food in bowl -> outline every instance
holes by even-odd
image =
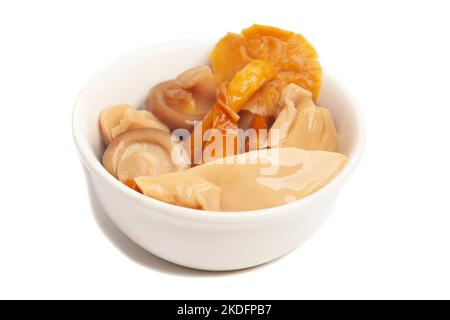
[[[237,34],[229,33],[216,44],[210,55],[210,65],[194,66],[174,78],[160,83],[150,89],[144,111],[127,104],[119,104],[108,107],[100,115],[100,132],[107,148],[103,155],[103,165],[118,180],[142,194],[167,203],[190,208],[213,211],[244,211],[274,207],[301,199],[318,190],[334,178],[345,165],[346,156],[338,152],[337,133],[332,114],[325,108],[316,104],[321,84],[321,69],[316,51],[303,36],[273,27],[255,25]]]

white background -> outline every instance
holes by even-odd
[[[355,298],[450,298],[450,96],[450,21],[447,1],[237,1],[41,1],[1,1],[0,6],[0,169],[0,298]],[[345,188],[332,215],[321,230],[304,246],[278,261],[250,270],[227,273],[206,273],[185,269],[165,262],[147,253],[132,243],[112,225],[100,208],[91,209],[84,175],[71,136],[71,109],[79,91],[90,76],[104,64],[126,52],[157,42],[178,39],[218,38],[228,31],[238,31],[256,22],[277,26],[303,33],[317,48],[324,68],[344,81],[361,105],[366,119],[368,138],[363,162]]]

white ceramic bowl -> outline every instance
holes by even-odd
[[[333,207],[336,197],[361,157],[364,141],[364,133],[361,115],[355,102],[337,80],[325,75],[318,103],[325,106],[333,113],[339,135],[339,151],[348,156],[348,163],[335,179],[319,191],[299,201],[273,208],[248,212],[234,212],[220,213],[194,210],[170,205],[142,195],[120,183],[104,169],[100,161],[104,149],[99,132],[98,117],[101,110],[110,105],[125,102],[142,107],[149,88],[161,81],[173,78],[185,69],[206,63],[213,43],[192,41],[162,44],[142,49],[118,59],[100,71],[90,80],[82,91],[75,105],[73,115],[73,135],[82,162],[94,185],[94,190],[105,210],[117,226],[136,243],[157,256],[180,265],[203,270],[235,270],[259,265],[284,255],[304,243],[323,223]]]

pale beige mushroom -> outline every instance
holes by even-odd
[[[193,127],[194,121],[200,121],[211,107],[215,100],[216,94],[216,89],[212,69],[208,66],[202,66],[187,70],[181,74],[174,80],[164,82],[159,84],[152,88],[147,99],[146,106],[147,110],[151,111],[156,117],[165,123],[171,129],[184,128],[189,129]]]
[[[113,139],[124,132],[134,129],[147,128],[157,128],[168,132],[169,131],[168,127],[161,122],[150,112],[146,110],[137,110],[129,104],[120,104],[109,107],[100,114],[100,126],[102,138],[105,144],[109,145]]]
[[[215,185],[202,178],[195,174],[185,171],[154,177],[138,177],[134,179],[135,189],[148,196],[168,203],[189,208],[216,211],[220,211],[221,193],[221,189]]]
[[[103,165],[111,174],[123,182],[129,179],[141,176],[155,176],[185,169],[189,167],[186,160],[182,159],[173,159],[179,154],[173,150],[180,144],[173,141],[170,133],[159,129],[151,128],[137,129],[128,131],[120,135],[113,140],[106,150],[103,156]]]
[[[281,97],[280,102],[284,107],[270,130],[268,139],[270,147],[295,147],[310,150],[337,151],[337,134],[332,116],[329,110],[315,105],[310,92],[294,84],[289,84],[284,90]]]
[[[297,110],[293,104],[287,104],[282,110],[279,114],[268,133],[267,145],[272,148],[279,147],[281,141],[283,141],[287,136],[297,114]]]
[[[129,186],[146,195],[162,201],[186,207],[208,210],[237,211],[254,210],[273,207],[303,198],[320,189],[334,178],[344,166],[346,162],[346,156],[338,153],[323,151],[308,151],[297,148],[275,148],[248,152],[194,167],[184,171],[172,173],[156,177],[137,177],[129,182]]]
[[[104,142],[107,146],[111,142],[113,138],[111,133],[111,129],[119,125],[120,122],[123,117],[124,113],[128,110],[135,109],[131,105],[125,104],[119,104],[110,107],[102,111],[100,114],[99,120],[101,135]]]

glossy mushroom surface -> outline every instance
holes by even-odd
[[[312,93],[295,84],[289,84],[284,90],[282,94],[280,103],[284,106],[270,130],[268,139],[270,147],[292,147],[301,148],[307,150],[312,150],[337,151],[337,134],[332,115],[328,109],[322,107],[316,106],[312,98]]]
[[[103,165],[111,174],[121,181],[124,182],[129,179],[141,176],[155,176],[185,169],[189,166],[180,159],[173,159],[177,153],[173,150],[180,144],[173,141],[171,135],[167,132],[159,129],[151,128],[147,128],[128,131],[120,135],[113,140],[106,150],[103,156]]]
[[[212,106],[215,100],[216,94],[216,87],[212,71],[209,66],[202,66],[187,70],[181,74],[174,80],[163,82],[152,88],[147,99],[146,106],[147,110],[151,111],[156,117],[162,121],[172,130],[179,128],[191,129],[194,125],[194,121],[200,121]]]
[[[114,138],[123,133],[129,130],[144,128],[157,128],[169,132],[168,127],[156,118],[151,112],[144,110],[136,110],[133,106],[126,104],[118,104],[105,109],[100,115],[100,127],[102,138],[105,144],[109,145]]]
[[[107,145],[109,145],[113,139],[112,135],[111,130],[119,125],[121,120],[123,116],[127,110],[131,110],[134,108],[128,104],[117,104],[106,109],[101,112],[99,118],[99,122],[101,135],[103,142]]]
[[[192,208],[209,208],[213,210],[234,211],[256,210],[280,205],[303,198],[316,191],[329,182],[346,163],[346,157],[338,153],[322,151],[308,151],[296,148],[277,148],[275,149],[257,150],[204,164],[187,170],[156,177],[139,177],[133,180],[142,193],[151,197],[170,203]],[[206,203],[206,198],[208,205],[203,207],[199,206],[199,202]],[[221,197],[218,204],[217,197]]]
[[[221,190],[218,186],[191,172],[187,171],[183,171],[155,177],[139,177],[135,178],[133,184],[136,190],[146,195],[164,202],[189,208],[216,211],[221,211]]]

